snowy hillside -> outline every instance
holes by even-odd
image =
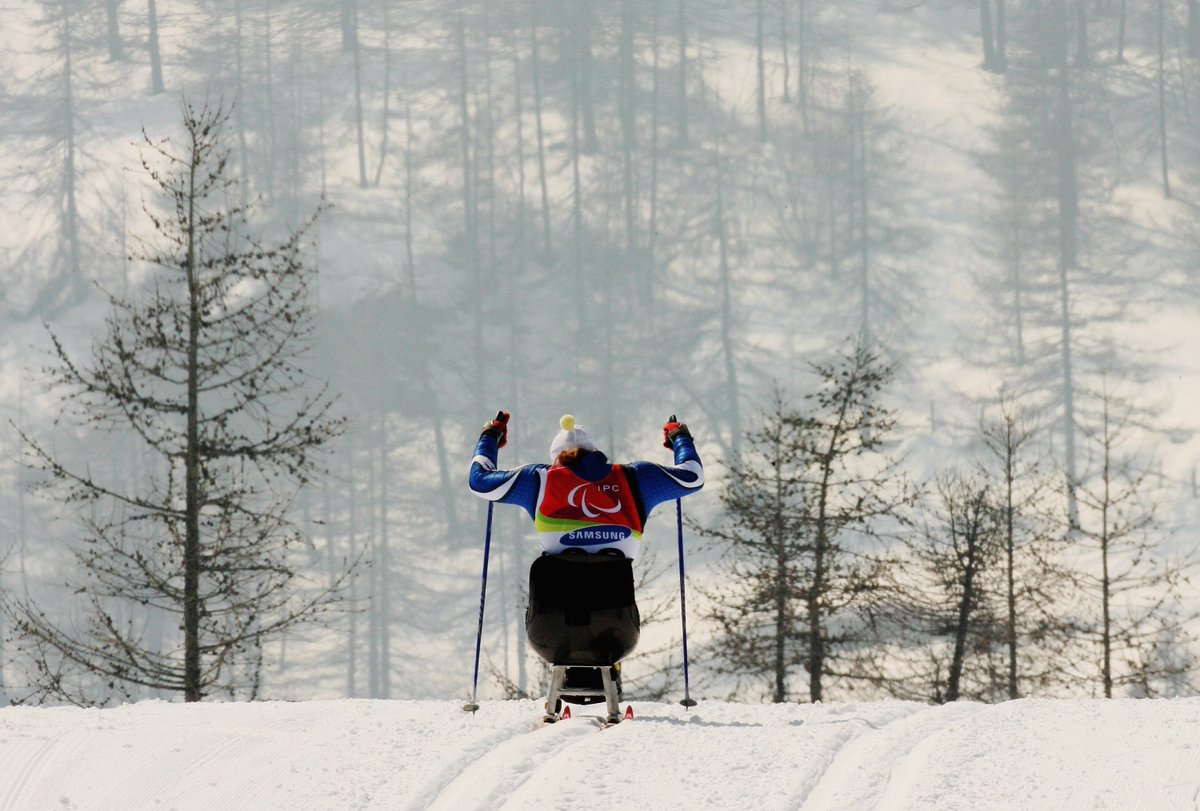
[[[502,408],[514,414],[502,467],[543,460],[562,413],[576,414],[614,461],[667,461],[659,429],[669,413],[689,422],[706,466],[706,491],[687,501],[687,584],[694,655],[710,662],[721,634],[711,610],[735,552],[702,531],[743,524],[723,506],[739,444],[763,428],[777,387],[792,410],[805,408],[816,384],[812,369],[864,334],[899,364],[880,402],[897,415],[885,450],[927,498],[903,518],[930,535],[851,526],[841,540],[857,554],[902,556],[889,570],[914,604],[962,607],[958,638],[944,621],[889,616],[867,672],[826,683],[825,700],[943,697],[956,642],[971,697],[1089,697],[1115,682],[1116,696],[1200,692],[1197,593],[1178,574],[1200,572],[1200,330],[1196,330],[1200,266],[1200,5],[1096,2],[632,2],[264,2],[54,3],[17,0],[0,27],[0,300],[0,593],[63,628],[86,629],[98,593],[110,618],[171,676],[115,685],[55,648],[49,659],[14,617],[0,611],[0,701],[170,699],[181,683],[186,639],[174,590],[179,549],[162,547],[164,601],[95,579],[86,561],[96,517],[121,512],[48,486],[20,461],[34,439],[127,499],[178,509],[159,484],[177,481],[175,463],[122,424],[106,435],[48,373],[49,328],[77,361],[104,335],[105,292],[130,295],[163,271],[148,258],[159,201],[142,163],[145,138],[179,137],[181,95],[229,104],[230,175],[266,233],[288,228],[328,202],[310,236],[318,327],[303,363],[314,389],[328,381],[346,426],[316,473],[268,498],[294,506],[296,593],[332,591],[346,562],[362,561],[326,626],[275,638],[264,632],[232,659],[203,654],[226,686],[209,697],[461,700],[481,602],[480,559],[489,560],[479,696],[533,695],[545,671],[524,638],[526,574],[538,548],[523,514],[499,508],[493,528],[465,478],[481,423]],[[23,757],[30,767],[6,772],[0,807],[87,806],[103,795],[88,775],[112,782],[113,798],[93,807],[125,807],[130,756],[145,753],[146,804],[219,806],[229,790],[249,807],[293,806],[334,791],[326,807],[427,803],[491,746],[499,778],[534,797],[566,790],[528,764],[577,734],[555,728],[503,744],[537,713],[506,703],[465,722],[450,704],[332,704],[194,709],[150,705],[94,715],[4,713],[0,767]],[[1060,704],[938,710],[898,704],[846,709],[701,708],[704,723],[763,725],[706,727],[697,744],[666,707],[587,745],[620,744],[621,778],[602,781],[615,802],[650,800],[702,807],[830,801],[830,808],[904,797],[1033,801],[988,787],[1010,771],[1033,772],[1030,786],[1060,786],[1049,758],[1017,759],[1029,740],[990,741],[1010,718],[1042,732],[1035,706],[1071,715],[1044,742],[1120,783],[1100,804],[1150,798],[1143,771],[1114,772],[1090,726],[1128,728],[1114,707]],[[902,544],[945,541],[937,479],[986,464],[990,497],[1021,497],[1020,536],[991,533],[981,593],[943,595],[939,572]],[[680,652],[675,517],[652,517],[636,568],[644,628],[632,691],[659,697]],[[1005,482],[981,432],[1005,396],[1030,420],[1023,481]],[[768,678],[741,664],[697,673],[704,694],[749,701],[767,697]],[[137,730],[108,741],[65,738],[64,772],[36,744],[55,729],[128,724]],[[958,734],[1012,755],[964,762],[933,756]],[[1091,801],[1106,783],[1068,768],[1061,794]],[[679,753],[715,762],[745,750],[753,765],[735,774],[700,762],[684,776]],[[788,698],[809,689],[804,649],[789,651]],[[173,769],[160,763],[183,718],[198,722]],[[1152,729],[1182,704],[1143,704],[1135,716]],[[922,761],[910,768],[876,750],[891,746]],[[1171,802],[1196,802],[1195,783],[1170,795]],[[1111,645],[1112,604],[1125,639]],[[267,779],[285,762],[301,776]],[[81,773],[77,746],[97,769]]]
[[[543,728],[534,702],[488,702],[474,718],[448,702],[354,701],[188,705],[148,702],[107,710],[7,708],[0,711],[0,809],[256,809],[758,809],[1195,809],[1200,801],[1200,698],[1169,701],[1016,701],[994,706],[966,703],[938,706],[899,702],[774,706],[703,703],[691,711],[669,704],[636,703],[636,720],[602,731],[584,717]]]

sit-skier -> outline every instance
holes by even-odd
[[[565,700],[583,704],[604,699],[596,696],[572,697],[570,690],[600,688],[600,668],[611,666],[610,674],[620,696],[620,659],[633,650],[640,632],[640,617],[636,606],[631,562],[639,553],[643,527],[654,506],[697,492],[704,483],[702,464],[687,426],[673,417],[662,427],[664,447],[674,450],[674,467],[643,461],[613,465],[571,415],[564,416],[550,447],[551,464],[531,464],[509,470],[498,469],[498,449],[506,445],[509,414],[502,411],[486,422],[477,444],[470,472],[470,489],[489,501],[522,506],[532,519],[543,551],[530,568],[530,593],[525,625],[532,648],[553,665],[568,665],[562,687]],[[557,715],[557,705],[547,710]]]

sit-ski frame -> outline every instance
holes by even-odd
[[[622,719],[620,712],[617,687],[612,678],[609,666],[595,666],[588,669],[600,670],[602,688],[571,688],[563,687],[568,666],[553,665],[550,686],[547,699],[545,720],[551,723],[561,719],[561,714],[557,709],[559,701],[563,696],[582,697],[604,697],[606,702],[607,716],[607,723],[612,724],[619,723]],[[575,669],[585,669],[578,666],[570,666]]]

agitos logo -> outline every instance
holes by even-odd
[[[594,485],[590,483],[585,483],[574,487],[567,495],[567,504],[580,510],[586,518],[596,518],[602,515],[610,515],[620,512],[623,507],[618,495],[620,486],[613,484],[606,484]],[[602,506],[598,504],[589,503],[589,486],[594,486],[600,495],[592,494],[593,500],[607,501],[614,505],[610,507]]]

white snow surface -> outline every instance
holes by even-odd
[[[908,702],[754,705],[706,701],[689,710],[675,704],[633,702],[635,718],[604,730],[590,717],[596,707],[574,707],[576,718],[544,726],[538,701],[486,701],[474,716],[453,702],[365,700],[184,704],[150,701],[110,709],[0,708],[0,809],[255,809],[623,809],[1195,809],[1200,807],[1200,698],[1171,700],[1020,700],[994,705],[965,703],[937,706]]]

